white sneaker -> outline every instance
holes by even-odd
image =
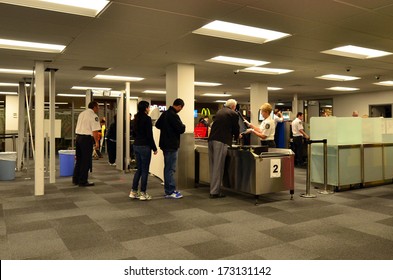
[[[140,195],[139,193],[135,191],[131,191],[129,195],[130,198],[134,199],[138,199]]]
[[[152,198],[148,193],[142,192],[141,192],[139,196],[139,200],[143,201],[147,200],[151,200]]]

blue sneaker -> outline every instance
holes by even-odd
[[[165,198],[175,199],[179,199],[183,197],[183,196],[180,192],[176,191],[173,192],[173,193],[169,195],[165,195]]]

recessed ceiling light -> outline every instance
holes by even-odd
[[[226,100],[216,100],[213,102],[220,103],[225,103],[228,101]]]
[[[360,77],[350,76],[341,75],[331,74],[326,74],[328,75],[324,75],[316,77],[315,78],[327,80],[340,81],[348,81],[360,79]]]
[[[66,105],[69,103],[67,102],[55,102],[55,105]],[[50,102],[44,102],[45,105],[50,105]]]
[[[4,83],[0,82],[0,86],[3,86],[16,87],[20,85],[17,83]]]
[[[393,86],[393,81],[383,81],[379,82],[373,84],[384,86]]]
[[[0,0],[0,3],[4,3],[21,6],[40,9],[73,14],[85,16],[94,17],[100,13],[111,1],[101,0],[46,0],[39,1],[35,0]]]
[[[354,91],[359,90],[359,88],[343,87],[329,87],[331,88],[327,88],[325,89],[336,91]]]
[[[79,90],[90,90],[88,89],[95,90],[103,90],[101,91],[107,90],[111,90],[111,88],[94,87],[83,86],[74,86],[70,89]]]
[[[322,51],[322,53],[348,57],[360,59],[366,59],[384,56],[390,55],[393,53],[378,50],[360,47],[351,45],[346,45],[348,46],[343,46],[335,48],[330,50]]]
[[[57,96],[70,97],[84,97],[87,95],[83,94],[70,94],[62,93],[58,93]]]
[[[293,70],[285,69],[270,68],[258,67],[247,67],[249,68],[241,69],[240,72],[245,72],[261,74],[277,75],[286,73],[293,72]]]
[[[195,87],[196,86],[200,86],[213,87],[222,85],[221,83],[205,82],[196,82],[198,81],[194,82]]]
[[[166,91],[164,90],[146,90],[142,92],[144,93],[159,94],[166,94]]]
[[[60,53],[64,50],[66,46],[64,45],[60,45],[43,43],[24,41],[11,40],[5,39],[1,39],[0,37],[0,48],[5,49],[21,50],[26,51],[44,52],[49,53]]]
[[[19,93],[15,92],[10,92],[0,91],[0,94],[3,95],[16,95]]]
[[[273,91],[282,90],[282,88],[276,87],[267,87],[268,91]]]
[[[216,97],[222,97],[229,96],[227,97],[231,96],[231,94],[225,93],[206,93],[202,94],[203,96]]]
[[[33,74],[33,70],[29,70],[15,69],[6,69],[0,68],[0,73],[11,74],[16,74],[27,75],[31,75]]]
[[[245,67],[258,66],[264,65],[270,63],[265,61],[249,59],[233,57],[223,56],[216,56],[205,61],[211,62],[224,64],[241,66]]]
[[[106,75],[97,75],[93,78],[96,79],[110,80],[121,81],[131,81],[135,82],[136,81],[140,81],[144,79],[145,78],[137,77],[124,76]]]
[[[254,27],[233,23],[216,20],[194,31],[192,33],[203,35],[235,40],[261,44],[267,42],[289,36],[291,35],[289,34],[275,31]]]

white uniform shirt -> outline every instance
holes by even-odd
[[[278,123],[282,123],[283,122],[283,118],[278,116],[274,114],[273,117],[274,120],[276,124]]]
[[[89,108],[79,114],[75,132],[77,133],[75,134],[86,135],[93,135],[93,131],[100,131],[101,129],[98,116],[96,114],[93,110]]]
[[[298,118],[297,118],[293,121],[292,122],[292,132],[294,137],[299,136],[303,136],[303,135],[300,131],[300,130],[304,130],[302,123],[302,121]]]
[[[262,140],[274,140],[275,130],[275,121],[273,120],[272,119],[270,115],[269,117],[262,121],[261,126],[260,124],[260,129],[263,135],[267,136],[266,137],[266,138]]]

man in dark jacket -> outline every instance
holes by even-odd
[[[239,116],[235,111],[237,103],[233,98],[226,101],[226,102],[224,107],[217,112],[211,130],[208,141],[210,181],[210,198],[222,198],[226,196],[220,192],[223,178],[225,164],[225,160],[227,153],[228,146],[231,146],[233,138],[237,139],[239,136]]]
[[[178,113],[183,109],[184,105],[184,101],[178,98],[174,101],[172,106],[170,106],[168,110],[162,113],[155,125],[160,130],[160,134],[159,147],[163,150],[164,158],[164,180],[165,198],[174,198],[176,199],[184,197],[176,189],[176,183],[174,177],[174,173],[176,170],[176,166],[178,151],[180,144],[180,135],[185,132],[185,126],[180,119]]]

